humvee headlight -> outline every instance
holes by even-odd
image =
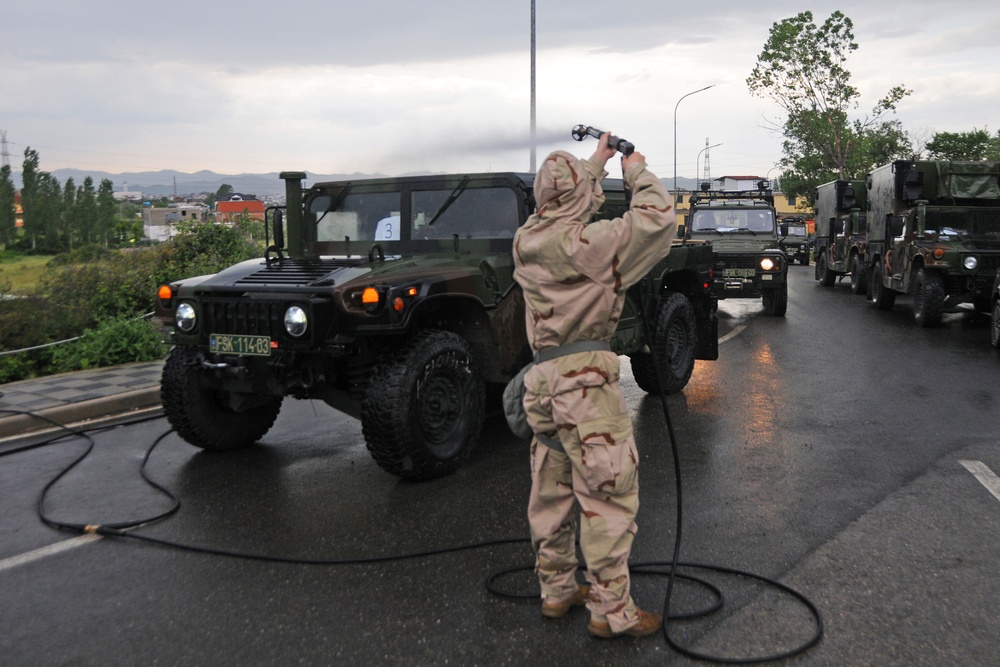
[[[773,260],[768,257],[764,257],[760,262],[761,268],[765,271],[770,271],[774,269],[775,264]]]
[[[291,306],[286,311],[284,318],[284,326],[289,335],[295,337],[299,337],[305,334],[308,328],[308,316],[304,309],[298,306]]]
[[[193,306],[186,302],[181,302],[177,307],[175,314],[175,322],[177,327],[182,331],[188,333],[194,330],[197,322],[196,312]]]
[[[972,271],[976,269],[978,265],[978,261],[977,257],[973,256],[966,256],[963,261],[964,268],[967,270]]]

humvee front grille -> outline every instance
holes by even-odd
[[[218,300],[212,299],[203,301],[204,332],[209,333],[268,336],[275,339],[280,333],[283,316],[282,304],[271,302],[263,302],[255,300]]]

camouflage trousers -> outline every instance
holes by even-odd
[[[618,384],[618,357],[608,352],[586,352],[535,365],[525,377],[525,409],[534,432],[557,441],[564,451],[558,451],[534,437],[531,444],[532,483],[528,514],[542,599],[551,602],[564,600],[577,591],[575,538],[579,521],[581,551],[587,567],[585,576],[592,589],[587,604],[593,619],[608,622],[617,633],[639,622],[636,606],[630,595],[629,555],[637,527],[634,520],[638,507],[638,459],[629,415]]]

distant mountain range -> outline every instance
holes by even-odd
[[[221,174],[206,170],[190,173],[172,170],[165,170],[146,172],[131,172],[115,174],[99,171],[87,171],[75,169],[58,169],[49,172],[63,184],[71,177],[79,187],[88,175],[94,180],[95,186],[105,179],[111,180],[117,193],[126,190],[156,197],[205,193],[215,194],[223,184],[229,184],[236,192],[256,195],[260,197],[284,194],[284,182],[279,179],[279,172],[255,174]],[[332,180],[371,178],[381,176],[377,174],[319,174],[306,171],[308,183]],[[21,172],[14,172],[12,175],[16,189],[21,187]]]
[[[78,187],[88,175],[94,180],[95,187],[104,179],[111,180],[117,193],[126,190],[156,197],[205,193],[215,194],[224,183],[230,185],[235,192],[255,195],[259,197],[284,195],[284,182],[279,179],[279,172],[252,174],[221,174],[205,170],[192,173],[169,170],[113,174],[99,171],[87,171],[75,169],[58,169],[49,172],[63,184],[71,177]],[[383,177],[383,174],[319,174],[307,172],[307,183]],[[679,189],[690,189],[696,187],[696,179],[678,177],[677,184]],[[21,187],[21,172],[14,172],[12,175],[16,189]],[[662,179],[668,189],[673,187],[672,179]]]

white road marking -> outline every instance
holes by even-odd
[[[0,560],[0,571],[11,569],[20,565],[52,555],[71,549],[85,545],[102,538],[102,536],[97,534],[86,534],[75,538],[70,539],[2,560]]]
[[[721,344],[735,337],[741,333],[746,327],[746,325],[742,325],[735,327],[732,331],[720,338],[719,337],[718,343]]]
[[[962,465],[1000,501],[1000,478],[988,467],[980,461],[966,460],[959,460],[959,463]]]

